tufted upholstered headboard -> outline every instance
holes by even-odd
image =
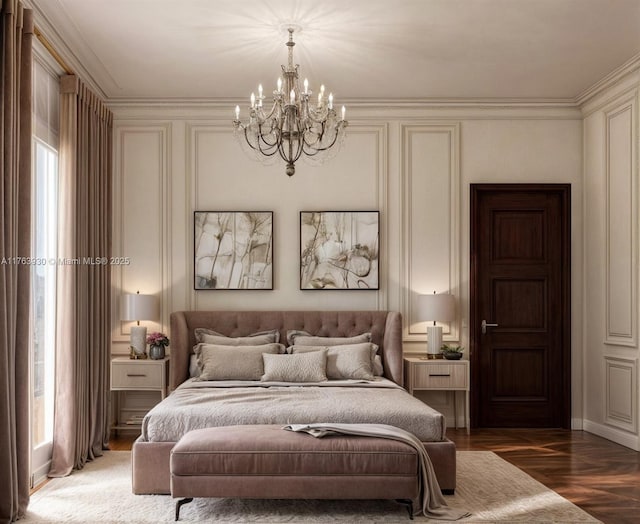
[[[170,340],[170,386],[172,390],[189,378],[189,362],[195,343],[194,329],[199,328],[208,328],[229,336],[245,336],[259,331],[280,329],[280,341],[286,344],[286,330],[303,330],[317,336],[340,337],[352,336],[368,332],[372,332],[372,342],[380,346],[379,352],[384,366],[384,376],[402,386],[404,385],[402,351],[402,321],[400,312],[390,311],[181,311],[172,313],[170,317]]]

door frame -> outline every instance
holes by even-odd
[[[477,308],[478,284],[479,284],[477,263],[478,257],[478,222],[479,202],[480,195],[492,192],[546,192],[559,195],[562,203],[563,214],[560,226],[563,240],[561,268],[562,282],[561,290],[562,298],[562,359],[563,363],[562,412],[563,428],[571,429],[571,184],[531,183],[515,184],[511,183],[501,184],[477,184],[471,183],[470,188],[470,289],[469,301],[470,317],[469,342],[469,356],[471,368],[471,427],[478,427],[478,418],[480,398],[473,392],[478,391],[481,377],[480,370],[480,360],[478,351],[480,339],[480,315]]]

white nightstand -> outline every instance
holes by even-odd
[[[150,359],[136,360],[125,357],[119,357],[111,360],[111,391],[116,392],[116,423],[111,428],[117,430],[139,430],[145,414],[157,401],[150,405],[122,405],[120,393],[127,391],[148,391],[160,393],[158,401],[164,399],[167,393],[169,368],[169,357],[155,361]]]
[[[454,395],[454,424],[457,429],[456,392],[464,391],[464,419],[467,432],[469,432],[469,360],[450,360],[442,359],[425,360],[415,357],[404,357],[405,385],[410,394],[422,390],[433,390],[452,391]]]

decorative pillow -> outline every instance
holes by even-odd
[[[198,358],[198,364],[201,372],[197,380],[203,381],[210,380],[260,380],[264,372],[262,353],[277,354],[283,352],[284,346],[277,343],[252,346],[233,346],[215,345],[200,343],[195,348],[195,352]]]
[[[373,369],[373,356],[377,350],[377,345],[369,343],[360,343],[362,344],[342,345],[328,347],[316,346],[294,346],[290,347],[292,355],[311,352],[317,352],[323,350],[327,350],[327,355],[326,374],[329,379],[358,379],[371,380],[374,378]]]
[[[371,333],[365,333],[350,337],[327,337],[315,336],[305,331],[293,330],[287,330],[287,342],[289,346],[297,345],[302,346],[331,346],[362,343],[371,341]]]
[[[381,356],[376,354],[374,357],[373,366],[373,370],[374,376],[383,376],[384,372]]]
[[[277,355],[264,353],[262,356],[264,365],[264,374],[260,380],[264,381],[293,382],[321,382],[327,380],[326,370],[327,356],[327,349],[305,353]]]
[[[191,354],[190,357],[189,372],[189,376],[193,378],[194,377],[198,377],[200,374],[200,369],[198,363],[198,355],[194,354]]]
[[[203,343],[219,345],[234,346],[259,345],[279,342],[280,334],[277,329],[266,331],[257,332],[247,336],[239,337],[229,337],[212,330],[204,328],[196,328],[194,331],[197,343]]]

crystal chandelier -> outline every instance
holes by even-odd
[[[277,88],[273,93],[274,100],[272,108],[267,112],[263,104],[264,100],[262,84],[258,85],[258,96],[252,93],[250,99],[249,121],[245,123],[240,122],[240,107],[236,105],[234,125],[235,134],[244,150],[254,158],[266,164],[278,159],[277,154],[286,162],[286,174],[291,177],[295,172],[295,163],[301,156],[313,164],[318,164],[333,156],[343,141],[348,123],[345,119],[345,109],[343,105],[340,118],[336,115],[332,92],[325,96],[325,86],[321,85],[317,98],[313,98],[306,78],[301,91],[299,83],[298,66],[293,63],[293,36],[294,28],[289,28],[288,53],[288,65],[282,67],[282,77],[278,78]]]

